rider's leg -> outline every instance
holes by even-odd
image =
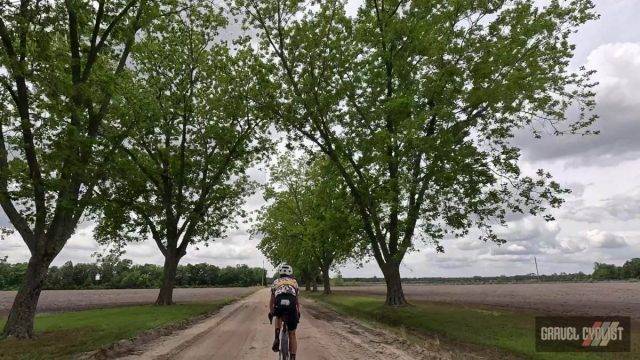
[[[279,342],[280,342],[279,338],[282,321],[280,317],[276,317],[275,320],[275,337],[274,342],[272,346],[272,350],[275,352],[279,351]]]
[[[274,325],[275,323],[275,331],[276,339],[279,335],[282,324],[282,319],[281,321],[280,317],[276,317],[275,320]]]
[[[297,344],[296,331],[294,330],[290,330],[289,333],[289,352],[292,357],[292,360],[295,359],[295,355],[297,352]]]

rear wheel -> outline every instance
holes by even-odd
[[[283,329],[281,334],[280,343],[280,360],[289,360],[289,335],[287,327],[283,323]]]

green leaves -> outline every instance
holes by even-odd
[[[255,185],[245,172],[270,150],[269,122],[262,114],[270,99],[260,89],[267,82],[263,64],[253,54],[246,38],[233,39],[233,45],[221,38],[218,32],[228,24],[215,2],[167,1],[160,5],[161,16],[151,22],[140,38],[132,58],[132,88],[126,90],[118,114],[132,129],[130,137],[118,149],[113,175],[100,185],[101,203],[97,210],[103,214],[96,234],[104,242],[140,241],[150,234],[163,254],[182,257],[190,244],[201,243],[207,245],[233,226],[233,218],[244,215],[241,205],[246,197],[254,191]]]
[[[261,54],[278,67],[271,79],[276,85],[272,97],[278,100],[273,113],[282,129],[306,148],[310,144],[327,155],[348,187],[378,263],[399,262],[413,245],[414,234],[432,243],[441,251],[438,240],[447,234],[464,237],[472,227],[481,228],[487,240],[500,241],[493,233],[494,224],[504,223],[505,215],[512,211],[539,214],[562,203],[561,195],[567,192],[545,175],[527,176],[521,173],[518,162],[520,150],[510,142],[517,128],[531,127],[536,135],[553,128],[553,134],[590,133],[589,126],[595,121],[592,83],[588,73],[570,73],[568,65],[573,49],[568,37],[582,24],[596,18],[591,1],[553,1],[543,7],[530,0],[496,1],[366,1],[354,17],[347,17],[343,1],[327,1],[305,9],[285,6],[290,2],[277,0],[272,2],[245,1],[237,4],[247,15],[246,22],[259,30],[262,43]],[[567,109],[577,105],[581,115],[568,120]]]
[[[0,203],[14,226],[33,252],[37,248],[54,257],[71,234],[92,198],[96,179],[103,177],[108,161],[112,141],[122,141],[122,135],[117,136],[123,126],[117,117],[104,121],[109,114],[112,99],[127,78],[125,66],[136,34],[145,18],[152,12],[144,0],[98,2],[99,6],[93,2],[79,0],[54,2],[26,1],[3,3],[0,31],[2,46],[0,53],[0,74],[2,113],[0,124],[0,172],[3,176],[0,182]],[[47,244],[35,242],[54,237]]]
[[[4,227],[0,227],[0,241],[5,239],[5,238],[13,233],[13,230],[9,228]]]
[[[349,259],[356,259],[365,246],[362,240],[362,226],[358,217],[354,215],[354,206],[349,196],[348,191],[332,164],[322,154],[297,159],[290,153],[286,153],[270,170],[271,182],[265,192],[265,199],[269,202],[261,210],[257,225],[252,229],[253,235],[262,237],[259,248],[272,263],[287,262],[297,268],[306,269],[312,273],[338,265]]]

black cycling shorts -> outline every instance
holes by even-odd
[[[292,331],[296,330],[299,320],[297,309],[297,299],[295,295],[289,294],[279,294],[275,299],[274,316],[278,317],[286,323],[288,329]]]

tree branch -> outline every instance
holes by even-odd
[[[81,72],[81,60],[78,27],[78,22],[76,10],[70,0],[65,0],[65,5],[67,9],[68,17],[69,44],[71,56],[71,65],[72,81],[75,86],[80,82]]]
[[[12,87],[10,83],[4,77],[0,76],[0,82],[7,92],[9,92],[10,95],[13,101],[16,103],[18,102],[18,97],[15,91]]]
[[[11,65],[13,66],[17,65],[18,61],[16,57],[15,51],[13,46],[13,42],[4,22],[4,21],[0,15],[0,39],[2,40],[3,46],[7,55],[8,55],[9,59],[12,63]]]
[[[85,80],[89,77],[91,69],[95,62],[97,55],[105,44],[114,28],[121,22],[124,17],[135,4],[139,1],[141,2],[138,13],[139,15],[142,7],[144,0],[131,0],[114,18],[109,24],[101,36],[97,44],[89,54],[88,59],[83,76]],[[137,15],[135,22],[139,22],[139,18]],[[128,54],[127,46],[125,46],[125,52]],[[97,21],[96,22],[96,27],[100,27]],[[94,29],[95,32],[95,26]]]
[[[9,172],[8,165],[8,158],[2,125],[0,123],[0,204],[10,221],[21,236],[24,242],[26,243],[32,254],[35,252],[35,242],[34,235],[27,221],[16,209],[10,197],[8,190],[8,176]]]
[[[96,15],[96,19],[90,42],[90,47],[87,58],[87,61],[85,65],[85,69],[82,75],[82,80],[85,81],[87,80],[90,72],[90,70],[97,57],[97,39],[104,14],[105,0],[101,0],[97,3],[99,3],[98,10]]]
[[[160,233],[156,227],[155,226],[152,220],[144,213],[139,213],[141,217],[143,217],[144,220],[147,226],[150,230],[153,238],[162,254],[166,257],[167,255],[167,248],[162,242],[162,237]]]

